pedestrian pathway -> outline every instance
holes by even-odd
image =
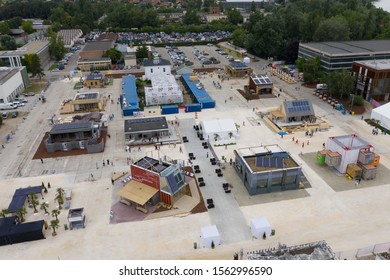
[[[185,148],[184,151],[188,153],[193,153],[196,159],[192,161],[192,165],[199,165],[201,173],[196,173],[197,177],[203,177],[206,184],[205,186],[200,188],[205,201],[210,198],[212,198],[215,206],[216,207],[208,210],[212,224],[216,225],[221,236],[222,243],[232,243],[251,239],[250,229],[239,207],[239,206],[232,193],[225,193],[222,185],[227,182],[225,176],[218,177],[215,171],[219,166],[215,165],[211,165],[210,158],[214,156],[211,149],[205,149],[202,145],[202,141],[197,137],[197,133],[192,126],[195,124],[193,119],[182,119],[181,134],[183,136],[187,136],[189,142],[184,144]],[[224,173],[225,169],[222,169],[222,173]]]

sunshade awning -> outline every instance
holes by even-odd
[[[124,187],[117,192],[117,194],[123,198],[124,198],[140,205],[142,205],[146,204],[148,200],[154,196],[158,191],[158,190],[143,183],[131,180],[131,181],[127,183]]]
[[[270,114],[274,116],[279,118],[283,118],[284,116],[284,114],[278,110],[273,110],[275,111],[271,111]]]

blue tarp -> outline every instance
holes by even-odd
[[[195,86],[199,83],[197,81],[193,82],[189,79],[191,75],[192,74],[185,74],[183,75],[182,76],[183,80],[188,89],[189,89],[190,93],[194,95],[196,103],[197,103],[201,104],[201,108],[203,109],[210,108],[214,108],[215,106],[215,102],[208,94],[206,90],[202,88],[200,89]]]
[[[30,187],[18,189],[16,190],[8,208],[8,212],[11,213],[15,213],[18,209],[22,208],[28,195],[31,193],[38,194],[42,194],[42,190],[43,190],[42,186],[33,186],[35,187]]]

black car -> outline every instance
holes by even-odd
[[[12,118],[16,118],[18,116],[18,112],[17,111],[13,111],[15,112],[12,112]]]

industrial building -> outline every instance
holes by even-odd
[[[317,57],[320,57],[321,65],[324,72],[330,72],[336,70],[351,70],[353,63],[366,60],[373,60],[390,59],[390,40],[367,40],[363,41],[352,41],[330,42],[300,43],[299,47],[298,56],[300,58],[309,59]]]
[[[183,94],[181,88],[176,81],[173,75],[169,74],[168,75],[164,74],[158,74],[151,76],[151,81],[152,87],[145,87],[145,98],[146,106],[160,105],[173,104],[179,104],[183,102]]]
[[[352,70],[352,74],[357,77],[356,92],[357,95],[361,95],[364,99],[368,100],[373,99],[377,101],[390,101],[390,59],[384,59],[382,60],[366,60],[353,63]]]
[[[81,29],[65,29],[58,31],[57,36],[59,38],[61,37],[64,43],[64,47],[69,49],[73,47],[76,41],[81,37],[82,37],[83,33]]]
[[[46,150],[49,152],[62,151],[69,151],[75,149],[86,149],[89,153],[93,153],[102,152],[104,149],[104,141],[101,137],[101,126],[97,123],[84,121],[80,121],[81,122],[62,123],[54,125],[49,133],[48,138],[44,141]]]
[[[167,121],[165,117],[153,117],[149,118],[140,118],[124,120],[124,133],[127,141],[131,141],[132,142],[140,140],[144,142],[150,142],[150,138],[159,138],[169,136],[169,130]]]
[[[235,158],[235,162],[234,166],[237,173],[250,195],[282,191],[287,190],[291,190],[299,188],[300,178],[302,174],[301,166],[286,152],[281,149],[278,145],[268,145],[266,146],[257,146],[242,148],[234,150]]]
[[[107,57],[98,57],[96,58],[91,58],[80,60],[77,63],[77,67],[82,71],[86,71],[103,70],[107,70],[111,69],[112,63],[111,58]]]
[[[49,63],[50,59],[49,46],[49,41],[45,40],[36,40],[30,42],[15,50],[0,51],[0,60],[4,66],[14,68],[19,68],[23,66],[21,60],[25,55],[30,54],[36,54],[40,58],[40,62],[42,66],[44,66]]]
[[[10,103],[23,92],[25,88],[29,85],[29,81],[27,72],[26,67],[22,66],[23,67],[17,68],[0,67],[0,103]]]
[[[84,60],[94,58],[101,58],[104,53],[108,50],[112,48],[114,48],[114,41],[113,41],[107,40],[109,41],[95,41],[87,42],[85,46],[81,52],[80,53],[80,60]]]

